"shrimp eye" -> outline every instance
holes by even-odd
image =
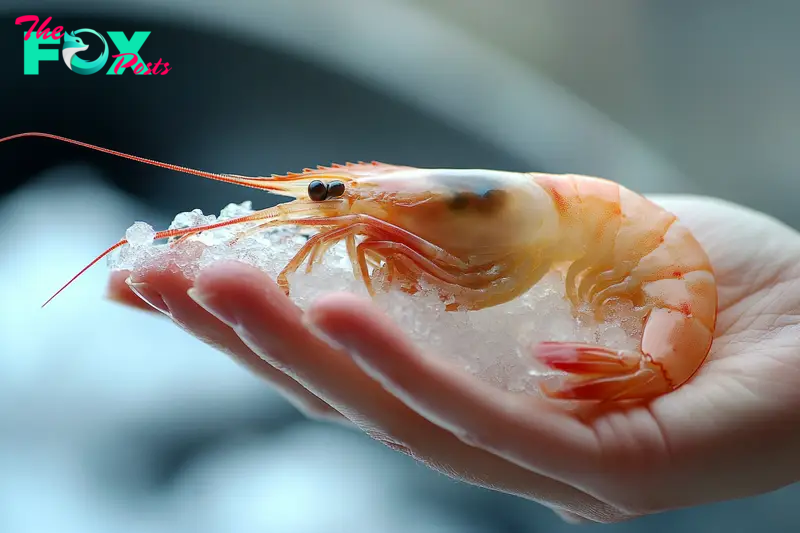
[[[343,195],[345,191],[345,184],[341,181],[336,180],[329,183],[327,187],[328,197],[339,197]]]
[[[318,180],[314,180],[309,183],[308,188],[308,195],[311,200],[316,201],[324,201],[328,196],[328,189],[326,185],[322,181]]]

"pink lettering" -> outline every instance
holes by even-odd
[[[41,38],[46,39],[48,38],[48,34],[51,30],[46,26],[52,19],[52,17],[48,17],[40,26],[36,33],[37,38]]]
[[[117,58],[123,56],[133,56],[126,64],[123,59],[117,63],[114,70],[115,74],[119,74],[119,68],[129,68],[136,64],[139,60],[138,54],[134,53],[126,53],[124,54],[117,54],[112,56],[112,58]]]
[[[21,16],[16,19],[15,24],[20,25],[26,22],[33,22],[33,23],[28,31],[24,36],[24,40],[27,41],[35,28],[39,21],[39,17],[35,15],[27,15],[25,16]]]
[[[134,73],[139,74],[143,72],[146,74],[158,74],[158,67],[163,65],[164,69],[159,74],[164,75],[170,71],[169,65],[168,61],[163,63],[161,58],[151,70],[152,63],[148,63],[145,68],[144,64],[137,64],[140,60],[138,54],[134,53],[126,53],[124,54],[117,54],[112,56],[114,59],[125,56],[129,56],[129,58],[121,60],[117,65],[116,63],[114,70],[115,74],[119,74],[120,69],[133,67]],[[147,67],[147,71],[143,70]]]
[[[59,26],[54,29],[50,29],[47,25],[52,21],[52,16],[45,19],[36,31],[36,37],[42,39],[50,39],[59,40],[63,35],[63,27]],[[25,35],[23,40],[27,41],[30,37],[40,20],[38,16],[34,15],[19,16],[15,21],[15,25],[20,25],[26,22],[32,22],[31,27]]]
[[[158,61],[156,64],[153,68],[152,73],[154,74],[158,74],[158,71],[159,67],[163,64],[161,63],[162,59],[160,57]]]

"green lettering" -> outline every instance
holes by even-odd
[[[60,43],[61,39],[55,39],[51,38],[45,39],[32,34],[23,43],[24,75],[39,75],[39,61],[59,61],[59,50],[56,48],[41,48],[41,44],[56,44]]]
[[[121,54],[134,53],[138,55],[139,61],[132,67],[136,69],[140,63],[146,68],[141,69],[139,76],[147,72],[146,63],[138,53],[142,45],[149,36],[151,32],[134,32],[129,41],[123,32],[115,31],[108,31],[109,37]],[[127,59],[123,56],[116,59],[112,64],[107,73],[113,75],[117,64],[120,64]],[[119,72],[120,76],[127,68],[120,68]]]

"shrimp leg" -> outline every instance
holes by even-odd
[[[332,240],[338,240],[359,234],[404,243],[422,255],[430,263],[440,268],[447,268],[461,271],[472,270],[476,267],[469,264],[447,252],[441,248],[403,229],[379,219],[365,215],[344,215],[340,216],[322,217],[310,219],[297,219],[290,221],[292,225],[326,228],[334,228],[311,237],[285,267],[276,280],[288,295],[289,290],[287,278],[288,274],[295,272],[317,246]],[[236,236],[232,243],[248,235],[272,226],[286,224],[284,220],[270,220]],[[355,271],[358,263],[352,252],[353,245],[349,245],[351,259]]]
[[[276,281],[288,296],[289,293],[288,275],[296,272],[306,258],[320,248],[328,249],[342,239],[349,239],[360,233],[365,233],[368,228],[364,223],[359,223],[349,226],[343,226],[319,233],[310,238],[301,248],[279,274]],[[365,261],[361,266],[353,251],[353,246],[348,249],[354,273],[358,276],[364,277],[367,283],[366,276],[368,272]],[[308,222],[318,222],[318,219]]]
[[[458,303],[450,303],[445,307],[449,311],[464,310],[469,309],[476,310],[485,306],[487,288],[491,287],[493,299],[497,302],[507,301],[514,295],[516,290],[513,284],[509,282],[509,265],[499,263],[488,266],[481,272],[473,268],[453,273],[444,270],[433,264],[414,250],[401,243],[386,241],[367,240],[359,245],[359,252],[376,252],[387,259],[391,266],[413,271],[418,276],[410,276],[410,279],[416,279],[421,274],[434,278],[437,286],[449,285],[452,292],[458,296]],[[550,261],[543,260],[526,269],[533,284],[550,270]],[[407,288],[410,293],[417,292],[418,285]]]
[[[229,244],[233,244],[244,237],[273,226],[284,225],[313,226],[323,228],[352,226],[360,223],[365,228],[373,228],[373,230],[363,232],[377,235],[382,234],[398,242],[405,242],[417,248],[422,253],[438,264],[443,265],[448,265],[461,270],[467,270],[475,267],[449,253],[442,248],[433,244],[406,230],[380,219],[368,215],[358,214],[330,216],[311,218],[301,218],[288,221],[284,219],[274,219],[246,230],[235,237]],[[279,205],[271,209],[278,209]]]
[[[319,245],[313,249],[309,258],[306,270],[307,274],[312,272],[314,265],[322,262],[322,258],[329,249],[338,242],[332,239],[331,241],[323,245]],[[355,235],[349,235],[345,238],[348,255],[352,257],[356,256],[356,246]],[[365,257],[365,262],[375,267],[379,266],[380,262],[374,257]],[[358,269],[353,269],[357,279],[361,279],[361,271]]]
[[[356,252],[356,258],[351,252],[350,257],[354,272],[358,271],[371,294],[374,293],[368,275],[366,253],[368,249],[381,255],[379,248],[400,250],[424,271],[445,282],[462,285],[466,281],[477,282],[484,284],[498,277],[500,273],[492,273],[489,278],[481,279],[480,275],[468,273],[459,275],[446,271],[440,263],[444,263],[452,268],[459,268],[462,262],[454,257],[450,264],[443,259],[449,259],[449,253],[437,262],[411,247],[415,245],[423,250],[434,245],[414,236],[408,242],[380,241],[381,245],[377,246],[368,242],[362,243],[356,248],[362,248],[362,252]],[[335,219],[366,219],[366,221],[341,226],[313,236],[296,254],[279,275],[276,281],[288,294],[289,288],[287,277],[298,269],[305,259],[316,249],[322,246],[328,248],[340,240],[354,238],[357,234],[375,238],[399,237],[389,229],[371,224],[372,219],[358,215],[348,215],[341,217],[332,217],[328,219],[298,220],[293,222],[300,225],[315,225],[330,226]]]
[[[336,241],[331,241],[326,243],[315,246],[312,250],[308,259],[306,273],[311,273],[315,264],[321,262],[324,255],[332,246],[336,244]],[[351,237],[346,238],[348,242],[348,246],[350,246],[349,242]]]
[[[487,268],[484,272],[465,272],[452,273],[447,271],[434,263],[430,263],[424,256],[404,244],[391,241],[380,241],[368,240],[358,245],[359,254],[363,255],[369,250],[376,252],[382,256],[399,255],[407,258],[417,265],[425,265],[424,271],[429,274],[444,282],[468,288],[479,289],[503,276],[503,270],[491,271]]]

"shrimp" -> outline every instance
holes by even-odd
[[[308,260],[307,272],[334,243],[345,242],[354,273],[374,297],[376,273],[410,294],[420,290],[423,282],[437,288],[449,311],[481,309],[506,303],[528,291],[550,271],[559,270],[563,275],[566,296],[575,313],[589,312],[602,321],[614,303],[627,302],[631,319],[641,324],[641,339],[637,350],[614,350],[603,346],[571,342],[542,342],[530,347],[530,357],[567,377],[558,387],[540,387],[546,397],[563,400],[610,401],[653,398],[670,392],[687,382],[702,365],[710,350],[716,324],[717,298],[715,274],[701,245],[673,214],[615,182],[590,176],[523,173],[489,170],[430,169],[371,162],[350,163],[263,177],[216,174],[153,161],[49,134],[27,133],[4,138],[0,142],[23,136],[47,137],[175,171],[264,190],[294,199],[240,218],[197,227],[157,232],[156,239],[179,238],[174,245],[193,234],[244,222],[258,223],[233,239],[278,225],[294,225],[316,230],[277,277],[277,283],[289,295],[287,276]],[[49,299],[45,305],[98,260],[127,242],[123,238],[90,263]]]

